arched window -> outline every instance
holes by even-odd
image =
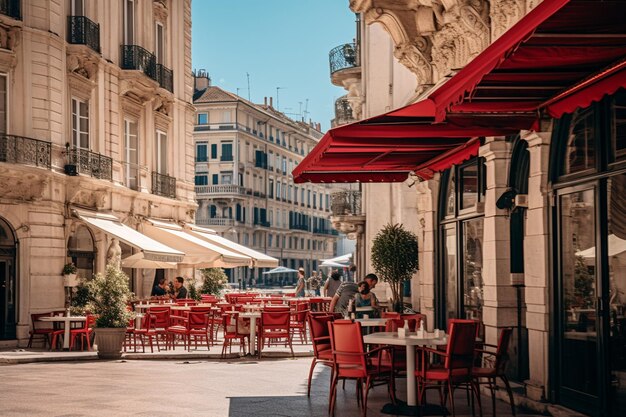
[[[90,231],[86,226],[79,225],[74,233],[70,237],[68,243],[68,255],[76,266],[78,270],[77,275],[82,278],[91,279],[94,272],[94,262],[95,258],[94,241]]]
[[[440,240],[441,244],[437,293],[438,306],[437,311],[438,326],[445,329],[449,318],[466,318],[482,320],[483,294],[482,263],[483,227],[483,212],[486,171],[482,158],[475,158],[465,163],[451,168],[442,175],[442,188],[440,192]]]

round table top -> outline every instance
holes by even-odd
[[[39,321],[55,322],[82,321],[86,321],[86,316],[45,316],[39,318]]]

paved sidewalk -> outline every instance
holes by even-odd
[[[21,416],[196,416],[227,417],[262,416],[327,416],[329,369],[322,366],[318,366],[314,379],[311,399],[306,396],[306,380],[310,363],[310,358],[292,359],[266,359],[259,361],[244,359],[218,361],[196,360],[140,360],[34,363],[1,367],[0,392],[1,415],[6,417]],[[344,392],[339,388],[336,415],[343,417],[360,416],[355,397],[354,384],[349,381]],[[387,401],[386,387],[377,387],[370,392],[368,407],[368,417],[382,416],[380,410]],[[470,415],[463,392],[458,392],[456,404],[459,417]],[[497,416],[510,416],[509,405],[498,400]],[[405,383],[400,379],[397,390],[399,398],[406,398]],[[484,415],[491,415],[490,399],[483,397]],[[520,413],[519,417],[533,415]],[[430,402],[436,402],[434,394]]]

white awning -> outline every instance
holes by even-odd
[[[147,235],[168,245],[176,248],[185,253],[185,257],[181,263],[192,266],[201,268],[220,267],[228,268],[251,265],[252,259],[248,256],[221,247],[191,234],[178,225],[173,223],[148,218],[145,224],[144,231]]]
[[[121,223],[118,218],[113,215],[77,209],[73,209],[73,214],[86,223],[130,246],[141,251],[144,259],[156,261],[169,262],[181,262],[185,254],[181,251],[174,249],[159,242]]]
[[[193,224],[185,224],[190,233],[218,246],[225,248],[252,258],[253,264],[254,267],[263,268],[272,268],[277,267],[279,262],[278,259],[272,257],[239,244],[221,236],[211,229],[203,228]]]

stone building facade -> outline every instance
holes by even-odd
[[[27,340],[31,313],[63,309],[65,300],[62,272],[65,263],[74,262],[84,278],[104,270],[107,252],[113,242],[111,236],[77,218],[76,211],[109,213],[131,228],[141,230],[142,219],[148,217],[193,222],[196,207],[193,183],[193,121],[191,59],[191,1],[154,0],[89,1],[85,0],[4,1],[0,13],[0,97],[1,101],[0,169],[0,273],[3,284],[0,294],[0,338],[10,345]],[[126,270],[132,277],[132,289],[141,297],[151,288],[155,270]],[[121,249],[125,257],[134,250],[122,242]]]

